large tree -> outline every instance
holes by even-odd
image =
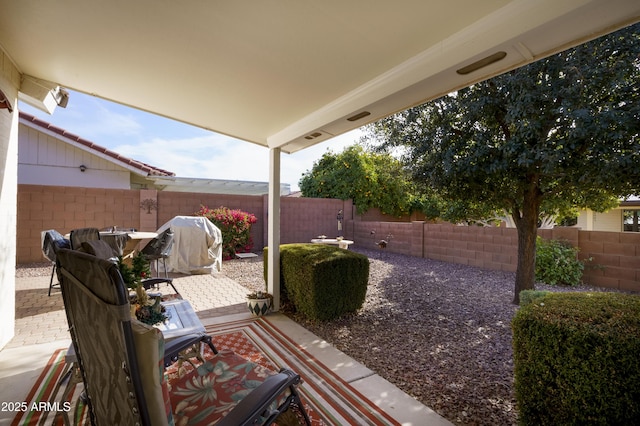
[[[569,206],[588,207],[598,211],[611,206],[611,199],[630,195],[640,189],[640,104],[640,24],[625,29],[403,112],[368,126],[371,138],[386,147],[403,147],[406,163],[417,180],[439,192],[445,198],[460,205],[483,205],[492,210],[509,212],[517,228],[518,254],[514,303],[519,303],[519,291],[535,288],[535,242],[540,211]]]
[[[358,212],[362,213],[373,207],[377,207],[385,214],[400,216],[409,213],[414,191],[413,186],[401,162],[390,155],[365,151],[361,145],[353,145],[345,148],[341,153],[326,152],[318,161],[314,162],[312,170],[304,173],[299,183],[303,197],[353,199]]]

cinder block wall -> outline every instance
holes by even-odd
[[[391,252],[474,266],[487,269],[515,272],[517,265],[517,230],[512,228],[475,227],[457,226],[448,223],[400,222],[356,221],[354,223],[354,238],[358,247],[379,249],[376,243],[383,239],[389,241],[386,250]],[[556,228],[548,230],[538,230],[538,234],[545,239],[566,240],[579,249],[579,259],[590,259],[583,275],[583,281],[591,285],[628,291],[640,291],[640,234],[616,232],[582,231],[576,228]]]
[[[640,233],[579,231],[579,238],[580,258],[585,259],[592,258],[585,271],[584,280],[590,284],[603,287],[614,288],[627,291],[640,291]]]
[[[119,226],[132,227],[145,231],[153,231],[177,215],[192,215],[203,205],[212,208],[223,206],[253,213],[259,221],[251,228],[255,250],[263,249],[267,240],[267,196],[251,196],[80,188],[28,185],[18,185],[16,260],[18,264],[45,261],[41,249],[41,230],[55,229],[64,234],[75,228]],[[470,265],[493,270],[515,271],[517,263],[517,233],[516,229],[457,226],[446,223],[367,221],[356,215],[351,200],[319,199],[283,197],[281,201],[281,239],[283,243],[306,242],[319,235],[338,236],[337,213],[342,208],[344,216],[342,234],[347,238],[355,241],[356,246],[381,250],[377,244],[381,239],[387,241],[386,251],[408,255]],[[582,231],[576,228],[556,228],[537,231],[542,238],[567,240],[579,249],[579,258],[593,258],[583,277],[586,283],[599,286],[624,290],[640,291],[640,233]],[[157,197],[157,210],[148,213],[140,207],[141,200]]]
[[[192,216],[204,205],[210,208],[225,207],[242,210],[254,214],[258,222],[252,226],[251,234],[255,250],[261,250],[267,243],[268,196],[251,196],[168,192],[144,190],[120,190],[30,185],[18,185],[17,249],[16,264],[45,261],[41,248],[41,230],[54,229],[64,234],[76,228],[89,227],[103,228],[113,226],[130,227],[145,231],[154,231],[172,218],[179,215]],[[306,242],[318,235],[338,236],[336,215],[340,209],[344,210],[343,232],[346,238],[352,238],[353,207],[352,202],[332,199],[319,199],[283,197],[281,201],[281,239],[283,243]],[[157,207],[149,211],[141,207],[141,201],[155,199]]]
[[[517,234],[516,229],[500,228],[456,226],[449,224],[432,224],[425,224],[424,252],[426,257],[444,261],[471,265],[487,269],[507,271],[515,271],[517,263]]]
[[[17,222],[16,263],[42,262],[46,260],[42,254],[41,247],[41,230],[55,229],[64,234],[75,228],[94,227],[101,229],[108,226],[122,226],[139,228],[140,222],[140,191],[129,190],[86,188],[73,188],[53,186],[27,185],[18,185],[17,209],[18,213]]]
[[[281,199],[281,243],[307,242],[320,235],[324,235],[331,239],[339,235],[337,217],[339,210],[343,210],[342,235],[348,239],[352,239],[353,206],[350,200],[303,198],[287,197]],[[267,242],[267,230],[265,226],[264,242]]]
[[[362,221],[356,220],[354,223],[354,241],[357,246],[369,249],[379,249],[378,243],[383,240],[387,242],[386,250],[396,253],[408,255],[421,256],[421,251],[416,251],[412,244],[412,237],[414,234],[414,226],[412,222],[394,222]],[[418,222],[421,227],[424,222]]]

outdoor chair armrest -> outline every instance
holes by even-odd
[[[214,353],[218,353],[213,344],[210,336],[202,333],[197,333],[195,334],[190,334],[178,337],[170,341],[165,343],[164,363],[165,367],[170,365],[177,361],[180,353],[186,349],[198,343],[205,343],[212,349]]]
[[[265,424],[270,424],[281,413],[275,410],[270,410],[265,412],[273,401],[288,388],[300,382],[300,376],[292,371],[284,368],[277,374],[269,377],[259,386],[251,392],[237,404],[231,412],[217,423],[218,426],[227,426],[250,425],[256,424],[256,419],[263,417],[265,418]],[[293,393],[287,397],[288,402],[285,411],[295,395]]]
[[[173,283],[171,278],[150,278],[142,280],[142,285],[144,286],[145,290],[147,290],[162,283],[166,283],[171,286],[175,293],[179,295],[180,294],[177,290]]]

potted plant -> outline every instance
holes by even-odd
[[[161,297],[149,297],[141,281],[150,276],[149,262],[139,253],[133,258],[131,267],[124,262],[121,256],[118,260],[118,267],[125,283],[129,289],[136,293],[130,294],[131,313],[140,321],[150,325],[153,325],[164,322],[167,318],[164,312],[164,307],[160,304]]]
[[[258,292],[253,292],[247,295],[247,305],[252,315],[256,316],[260,316],[265,315],[270,311],[272,306],[273,296],[266,292],[260,291],[256,291]]]

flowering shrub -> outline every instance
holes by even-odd
[[[199,210],[194,214],[205,217],[211,221],[214,225],[220,229],[223,239],[223,259],[230,259],[234,257],[235,253],[240,253],[249,252],[253,247],[253,242],[250,235],[251,225],[257,222],[255,215],[239,210],[233,210],[222,206],[216,209],[211,209],[202,205]]]

